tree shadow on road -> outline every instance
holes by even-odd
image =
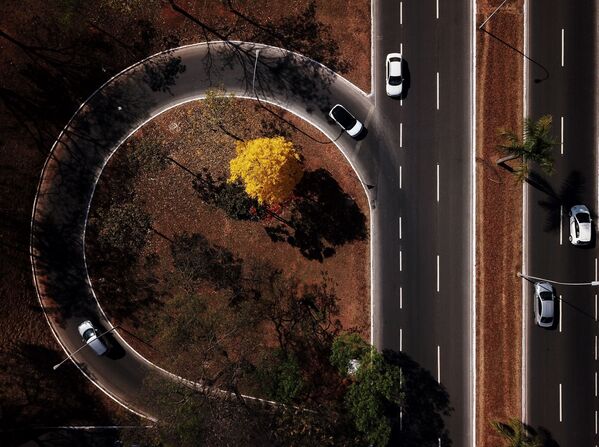
[[[401,367],[404,381],[405,402],[401,427],[397,424],[393,431],[391,445],[399,445],[409,447],[438,447],[440,438],[443,446],[453,445],[445,424],[445,419],[450,416],[453,411],[448,394],[444,386],[437,382],[430,372],[421,366],[405,353],[387,350],[383,353],[389,362]]]

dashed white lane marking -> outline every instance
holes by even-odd
[[[598,412],[599,411],[595,410],[595,434],[598,434]]]
[[[403,2],[400,2],[400,25],[403,25]]]
[[[595,393],[595,397],[599,396],[598,395],[598,382],[597,371],[595,371],[594,375]]]
[[[436,0],[436,19],[439,19],[439,0]]]
[[[399,188],[401,191],[402,187],[402,167],[400,164],[399,169]]]
[[[598,296],[596,293],[594,297],[595,299],[595,320],[597,323],[598,317]]]
[[[562,27],[562,68],[564,65],[564,30]]]
[[[439,292],[440,290],[440,257],[438,254],[436,259],[437,273],[437,284],[436,291]]]
[[[437,90],[436,99],[436,108],[438,111],[440,107],[439,90],[440,90],[439,83],[439,72],[436,72],[436,92]]]
[[[560,382],[559,387],[559,421],[562,422],[563,422],[563,417],[562,398],[562,385]]]
[[[595,281],[599,280],[598,279],[598,261],[596,257],[595,259]]]
[[[439,192],[440,190],[440,168],[438,163],[436,166],[436,201],[439,202],[439,198],[440,194]]]
[[[400,351],[403,351],[403,331],[400,327]]]
[[[560,118],[560,152],[562,156],[564,152],[564,118],[562,115]]]
[[[400,215],[399,220],[399,238],[401,241],[402,237],[402,218]]]
[[[403,146],[403,124],[404,123],[400,122],[399,135],[399,143],[401,149]]]
[[[438,383],[441,383],[441,358],[440,347],[438,344],[437,349],[437,375]]]
[[[596,334],[595,336],[595,347],[594,354],[595,361],[599,360],[598,359],[598,338]]]
[[[404,288],[400,287],[400,309],[403,309],[403,289]]]
[[[563,206],[560,206],[560,229],[559,242],[561,246],[563,243]]]
[[[559,331],[561,334],[562,330],[562,295],[559,295]]]
[[[402,270],[402,252],[400,249],[399,256],[399,261],[400,273]]]

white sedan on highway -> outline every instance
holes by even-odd
[[[389,53],[386,58],[386,94],[391,97],[396,97],[401,95],[403,90],[402,63],[402,53]]]
[[[592,231],[592,221],[590,213],[588,209],[585,205],[577,205],[572,207],[569,213],[570,219],[570,233],[569,240],[574,245],[585,245],[591,243]]]

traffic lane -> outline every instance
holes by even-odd
[[[562,315],[562,333],[557,326],[553,331],[534,326],[532,313],[525,317],[530,319],[528,336],[530,341],[528,374],[529,418],[527,422],[535,428],[544,427],[560,445],[592,445],[594,433],[594,406],[591,401],[594,392],[593,349],[593,325],[589,323],[591,306],[590,293],[581,294],[569,288],[558,289],[563,298]]]
[[[589,379],[592,373],[591,357],[594,326],[592,310],[594,305],[591,290],[580,290],[556,285],[557,296],[562,295],[562,333],[559,332],[559,323],[554,331],[547,331],[535,326],[533,322],[532,285],[529,285],[530,315],[523,315],[527,318],[528,354],[527,378],[528,390],[528,415],[527,422],[535,427],[545,427],[562,445],[578,445],[579,437],[593,433],[594,427],[588,424],[589,414],[593,414],[593,400],[584,400],[584,389],[590,385]],[[532,188],[529,203],[529,221],[530,235],[529,274],[569,282],[582,282],[594,279],[594,251],[571,246],[569,242],[559,246],[558,230],[546,231],[547,215],[539,210],[538,200],[545,199],[545,195]],[[568,424],[559,421],[560,404],[557,393],[560,383],[563,391],[562,404],[568,403]],[[571,405],[572,400],[578,400],[577,405]],[[578,300],[582,294],[588,298]]]

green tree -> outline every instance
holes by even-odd
[[[493,421],[491,423],[493,427],[501,436],[506,441],[503,447],[542,447],[544,443],[534,431],[528,426],[514,417],[507,422]]]
[[[330,360],[331,364],[338,370],[341,375],[347,376],[351,360],[361,360],[366,353],[370,352],[370,346],[356,333],[343,333],[336,337],[332,344]]]
[[[304,386],[301,371],[296,357],[292,354],[279,349],[264,359],[262,367],[257,370],[257,377],[263,391],[271,399],[277,402],[288,404],[292,402],[300,393]]]
[[[406,399],[402,390],[402,373],[400,367],[392,364],[385,359],[384,355],[373,349],[365,354],[360,361],[360,366],[355,375],[355,382],[350,386],[345,399],[348,410],[351,415],[358,430],[363,433],[371,445],[385,447],[389,442],[393,427],[398,423],[400,407]]]
[[[141,206],[134,202],[114,204],[106,211],[101,214],[99,219],[95,222],[100,226],[99,237],[100,235],[100,242],[129,255],[136,256],[145,245],[151,226],[152,221],[150,216],[143,210]]]
[[[521,182],[526,179],[529,171],[529,164],[532,162],[536,163],[546,172],[550,174],[553,170],[553,161],[552,151],[557,142],[550,134],[551,130],[552,119],[551,115],[545,115],[535,121],[529,118],[525,119],[523,137],[521,137],[512,131],[508,130],[504,130],[500,131],[500,136],[504,139],[504,143],[499,145],[499,149],[508,155],[498,160],[497,164],[513,172]],[[507,161],[519,159],[519,165],[515,168],[508,166]]]

